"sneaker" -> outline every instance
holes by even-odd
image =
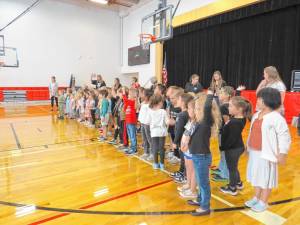
[[[112,145],[116,144],[116,140],[114,139],[113,139],[107,143],[110,144],[114,144]]]
[[[159,170],[159,164],[157,163],[153,163],[153,169],[157,170],[158,168]]]
[[[160,166],[160,170],[164,170],[165,168],[164,164],[160,163],[159,168]]]
[[[170,162],[168,163],[174,164],[178,164],[180,161],[180,159],[175,156],[174,156],[168,160]]]
[[[189,186],[187,185],[181,185],[183,186],[178,186],[177,189],[179,192],[183,192],[185,190],[189,189]]]
[[[212,212],[211,211],[210,209],[206,210],[205,210],[201,208],[200,208],[198,209],[197,209],[193,212],[190,214],[193,216],[203,216],[208,215]]]
[[[233,188],[228,185],[225,186],[220,188],[220,191],[226,194],[231,194],[229,195],[236,196],[238,194],[237,189],[235,187]]]
[[[228,182],[228,179],[224,178],[222,178],[222,177],[218,175],[214,175],[212,179],[213,181],[218,182]]]
[[[174,152],[173,151],[168,151],[170,152],[167,152],[165,157],[167,158],[165,159],[169,159],[168,160],[174,157]]]
[[[170,173],[170,175],[169,176],[174,178],[175,177],[182,176],[182,172],[178,171]]]
[[[201,203],[197,202],[197,200],[188,200],[187,203],[192,206],[200,206],[200,204]]]
[[[259,200],[255,197],[251,198],[253,199],[247,201],[244,203],[246,207],[251,208],[259,202]]]
[[[243,182],[241,182],[237,184],[236,187],[238,190],[243,190],[244,186],[243,187]]]
[[[149,161],[153,161],[153,159],[154,159],[152,154],[150,154],[146,160]]]
[[[100,142],[104,142],[108,140],[107,139],[102,137],[101,138],[97,140]]]
[[[192,198],[193,199],[197,197],[197,194],[192,192],[190,189],[186,189],[188,190],[185,190],[179,193],[181,197],[185,198],[189,198],[187,199]]]
[[[186,177],[182,176],[180,177],[175,177],[174,180],[175,182],[181,184],[185,184],[187,182]]]
[[[145,153],[139,157],[143,158],[142,159],[146,160],[149,156],[150,155]]]
[[[112,132],[110,131],[108,131],[107,134],[108,136],[112,136]]]
[[[259,212],[257,213],[265,211],[269,207],[268,204],[267,204],[262,201],[258,201],[256,205],[255,203],[255,205],[251,207],[251,211],[252,210],[255,212]]]
[[[137,150],[132,150],[132,149],[129,151],[124,153],[127,155],[132,155],[137,154]]]

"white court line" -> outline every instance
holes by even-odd
[[[96,142],[92,142],[92,143],[83,144],[74,146],[65,146],[60,148],[56,148],[52,150],[48,149],[47,150],[43,150],[28,152],[20,152],[21,148],[19,151],[18,149],[11,151],[11,154],[9,155],[0,157],[0,159],[11,157],[13,158],[21,156],[34,154],[38,153],[47,152],[53,152],[64,149],[71,149],[73,148],[85,146],[95,144],[100,144]],[[44,146],[38,146],[40,147],[35,147],[37,148],[42,147]]]
[[[238,212],[248,216],[253,219],[258,221],[266,225],[280,225],[284,224],[287,220],[287,219],[280,216],[279,215],[267,210],[261,213],[257,213],[252,211],[253,210],[243,210]],[[237,206],[213,194],[211,196],[215,199],[230,207],[235,207]],[[152,166],[152,163],[143,159],[140,157],[136,155],[134,155],[132,156]],[[169,175],[170,173],[171,172],[164,170],[160,170],[163,172]]]
[[[24,167],[34,165],[42,163],[40,162],[33,162],[31,163],[26,163],[18,165],[5,167],[1,167],[0,170],[4,170],[14,168],[20,167]]]

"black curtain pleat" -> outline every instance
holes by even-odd
[[[256,89],[263,76],[263,68],[272,64],[277,67],[287,88],[290,88],[291,75],[291,71],[295,69],[300,69],[300,0],[269,0],[230,12],[178,27],[174,29],[174,35],[173,39],[166,41],[164,45],[164,49],[167,57],[168,85],[175,85],[184,86],[192,74],[196,73],[200,75],[202,84],[207,88],[210,84],[212,73],[216,70],[220,70],[225,81],[230,85],[236,87],[241,84],[246,85],[248,89]]]

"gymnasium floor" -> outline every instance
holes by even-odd
[[[108,224],[149,225],[172,224],[189,225],[193,224],[252,225],[264,224],[273,225],[285,224],[296,225],[300,224],[300,139],[296,134],[296,129],[291,127],[291,131],[293,138],[292,147],[286,167],[280,168],[280,187],[272,193],[271,200],[274,204],[264,214],[256,214],[244,209],[243,202],[252,196],[252,189],[247,183],[244,190],[236,197],[227,196],[217,191],[221,184],[212,182],[212,207],[214,211],[210,216],[200,217],[193,217],[188,214],[196,208],[187,205],[185,200],[179,197],[176,190],[176,186],[167,175],[168,171],[174,171],[176,167],[167,165],[167,171],[154,171],[150,165],[135,156],[127,157],[110,145],[98,143],[95,139],[97,135],[96,131],[69,120],[58,121],[55,115],[51,114],[48,106],[11,106],[0,109],[0,224],[7,225],[16,224],[20,225],[27,224],[34,225],[41,224],[90,225]],[[240,169],[243,180],[245,179],[246,155],[243,155],[240,165]],[[214,164],[218,162],[218,153],[215,140],[212,144]]]

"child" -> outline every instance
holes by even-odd
[[[102,129],[102,135],[99,139],[100,142],[104,142],[107,141],[107,129],[109,121],[109,112],[108,114],[109,103],[107,99],[108,93],[106,89],[101,89],[99,92],[99,99],[101,99],[102,100],[98,102],[101,102],[100,117]]]
[[[221,144],[220,149],[225,152],[225,159],[227,167],[229,171],[229,176],[230,180],[229,184],[219,189],[224,193],[229,194],[234,196],[237,195],[237,190],[243,189],[243,183],[241,182],[240,175],[238,169],[238,163],[240,157],[244,151],[244,145],[242,137],[242,132],[244,128],[246,123],[246,119],[250,120],[252,111],[251,103],[244,98],[239,96],[235,96],[230,100],[229,105],[229,113],[232,117],[225,124],[222,131],[221,140]]]
[[[58,106],[59,112],[58,119],[64,119],[64,115],[65,99],[63,90],[59,90],[58,93]]]
[[[70,95],[72,94],[72,90],[71,88],[67,88],[66,95],[65,100],[66,98],[65,103],[66,101],[65,114],[68,118],[69,117],[70,111]]]
[[[127,133],[131,144],[130,148],[125,150],[126,155],[132,155],[137,153],[137,147],[136,128],[137,119],[136,115],[137,95],[137,89],[131,88],[130,87],[128,94],[128,98],[126,95],[126,90],[127,89],[123,88],[123,93],[124,109],[126,114],[125,118],[126,122]]]
[[[113,88],[111,92],[112,98],[112,102],[114,102],[114,108],[112,110],[112,116],[111,120],[113,121],[114,127],[114,136],[112,140],[108,142],[109,144],[118,145],[117,140],[120,134],[120,126],[119,117],[118,108],[122,101],[118,94],[117,95],[118,89],[117,91]],[[120,141],[121,143],[121,139],[120,137]]]
[[[189,200],[188,204],[201,207],[191,214],[194,216],[198,216],[210,214],[210,206],[211,192],[209,178],[209,168],[211,164],[212,158],[210,148],[210,138],[212,135],[217,135],[221,121],[221,117],[218,106],[213,100],[213,92],[208,89],[208,94],[198,94],[195,104],[196,127],[191,139],[189,146],[190,153],[192,154],[192,158],[194,167],[197,184],[199,189],[198,194],[197,200]]]
[[[88,117],[88,127],[93,128],[94,128],[92,115],[92,111],[95,110],[95,97],[93,93],[90,93],[89,96],[89,98],[87,102],[86,103],[86,110],[90,111],[89,112]]]
[[[152,146],[151,144],[154,157],[154,161],[153,166],[154,169],[159,169],[164,170],[165,166],[164,165],[165,150],[164,152],[165,139],[167,135],[168,131],[168,117],[167,113],[163,108],[162,110],[164,100],[162,96],[155,95],[150,98],[150,104],[149,106],[151,110],[149,110],[149,118]],[[160,162],[158,165],[158,154],[160,154]]]
[[[229,102],[232,96],[234,96],[234,90],[231,86],[226,86],[221,89],[221,90],[219,94],[220,106],[220,110],[222,118],[222,125],[220,129],[218,141],[219,142],[219,146],[221,146],[221,138],[222,132],[224,125],[228,122],[230,117],[229,112]],[[225,156],[225,152],[220,149],[220,161],[217,169],[212,169],[212,172],[213,176],[212,180],[218,182],[228,181],[229,177],[229,173],[226,162]]]
[[[187,179],[187,183],[180,187],[178,187],[179,193],[183,198],[195,198],[197,197],[196,190],[197,184],[196,186],[195,171],[193,166],[192,157],[192,156],[188,148],[189,142],[190,142],[190,138],[192,135],[196,127],[195,120],[195,101],[193,100],[189,102],[188,103],[188,107],[189,121],[185,127],[185,131],[182,138],[181,143],[181,150],[184,154],[186,171]]]
[[[114,125],[114,120],[112,115],[113,109],[115,105],[115,100],[112,95],[112,90],[111,88],[107,88],[108,94],[107,98],[109,105],[108,110],[109,118],[108,135],[110,136],[112,135],[110,131],[111,130],[113,129]]]
[[[69,110],[69,115],[68,115],[70,119],[74,119],[75,117],[76,104],[75,99],[73,94],[71,94],[70,97],[69,107],[70,111]]]
[[[124,106],[123,95],[123,89],[125,89],[125,93],[127,94],[128,93],[128,89],[126,87],[124,88],[120,88],[118,91],[118,96],[120,100],[117,110],[118,119],[119,123],[118,124],[119,130],[119,134],[120,144],[118,147],[118,149],[122,151],[126,151],[128,148],[128,138],[126,124],[126,115]]]
[[[177,99],[177,107],[181,107],[181,112],[178,114],[175,125],[175,137],[173,143],[173,148],[175,149],[180,149],[180,144],[185,128],[184,128],[187,123],[188,123],[189,117],[187,110],[187,106],[188,102],[192,100],[193,98],[194,97],[189,94],[185,93],[180,93],[174,97],[178,98]],[[181,184],[185,182],[186,178],[185,164],[183,152],[179,150],[180,158],[180,168],[179,170],[182,174],[182,176],[176,177],[174,177],[174,181]]]
[[[291,142],[291,138],[287,124],[284,118],[278,111],[282,104],[280,92],[278,90],[271,88],[262,88],[257,95],[257,105],[259,112],[255,113],[252,119],[249,136],[247,144],[247,149],[249,153],[249,159],[247,169],[247,179],[255,189],[255,196],[244,204],[256,212],[264,212],[268,207],[268,200],[272,190],[278,186],[278,164],[284,164]]]
[[[166,87],[165,86],[161,84],[157,84],[154,90],[154,94],[157,95],[159,95],[165,98]],[[164,100],[163,109],[166,109],[167,107],[167,102],[168,101]]]
[[[138,82],[138,78],[136,77],[132,77],[131,88],[138,89],[139,89],[140,85]]]
[[[150,98],[153,94],[153,92],[149,89],[145,89],[143,90],[145,91],[141,92],[141,96],[142,102],[139,114],[138,120],[141,124],[141,131],[143,143],[144,153],[141,157],[144,159],[150,160],[153,159],[153,155],[151,151],[151,136],[149,118],[149,102]]]

